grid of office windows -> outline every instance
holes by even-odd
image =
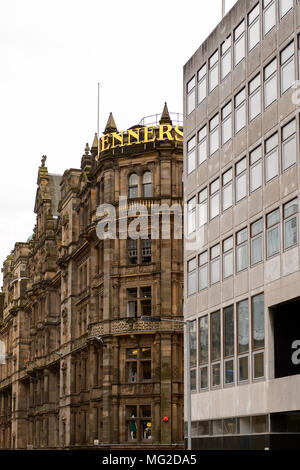
[[[246,298],[239,302],[206,314],[191,323],[190,337],[191,343],[191,371],[193,375],[192,390],[205,390],[235,385],[253,380],[263,379],[265,375],[264,358],[265,335],[264,294],[262,293],[251,298]],[[198,380],[196,380],[196,356],[198,360]],[[198,342],[197,339],[197,328],[198,330]]]
[[[202,252],[197,256],[188,261],[187,269],[188,285],[188,296],[193,295],[217,284],[253,266],[280,253],[282,246],[284,251],[289,249],[297,245],[299,240],[298,217],[298,199],[296,198],[279,207],[246,226],[221,242],[213,245]]]
[[[276,27],[277,21],[281,21],[290,11],[293,8],[295,0],[263,0],[256,4],[243,20],[233,29],[232,35],[230,35],[221,43],[219,47],[201,67],[198,71],[196,76],[192,77],[187,84],[186,114],[188,115],[194,110],[196,106],[202,103],[207,97],[232,71],[246,56],[252,52],[260,42],[262,38],[264,38]],[[294,41],[282,50],[280,55],[281,95],[290,87],[295,79],[295,74]],[[266,72],[265,77],[265,110],[269,103],[273,102],[275,93],[277,94],[277,85],[275,88],[275,79],[270,79],[274,67],[278,67],[275,61]],[[259,102],[258,91],[254,96],[250,103],[254,101]],[[258,77],[257,82],[252,84],[253,87],[258,84]],[[250,122],[252,112],[250,110]]]

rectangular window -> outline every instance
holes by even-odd
[[[198,104],[200,104],[207,96],[207,67],[205,63],[198,72]]]
[[[235,134],[236,134],[242,129],[246,126],[246,94],[245,89],[244,87],[235,97]]]
[[[196,381],[196,377],[197,355],[197,332],[196,330],[197,326],[196,320],[190,322],[190,352],[189,350],[190,358],[190,365],[191,385],[191,389],[192,391],[196,391],[197,387]]]
[[[249,122],[250,122],[254,119],[260,114],[261,114],[261,76],[259,73],[256,77],[249,82]]]
[[[200,318],[199,323],[199,353],[200,375],[200,389],[202,390],[208,388],[208,367],[209,355],[208,357],[209,349],[209,332],[208,325],[209,327],[208,319],[207,315]]]
[[[293,0],[279,0],[279,8],[280,18],[283,18],[288,11],[293,8]]]
[[[151,286],[146,286],[148,287],[141,287],[140,291],[140,295],[141,315],[144,316],[151,316],[152,312],[151,297],[152,299],[152,291]]]
[[[251,225],[251,266],[253,266],[262,261],[263,261],[263,219],[260,219]]]
[[[264,36],[276,26],[276,1],[274,0],[264,0],[263,3],[263,9],[264,7],[263,16],[263,28]]]
[[[151,263],[152,250],[151,247],[151,239],[149,236],[149,238],[141,240],[141,250],[142,262],[143,264],[150,263]]]
[[[201,227],[207,223],[208,204],[207,203],[207,188],[204,188],[199,194],[199,227]]]
[[[273,256],[279,253],[280,249],[280,212],[278,208],[276,210],[267,215],[267,254],[268,258]]]
[[[187,265],[188,269],[187,271],[188,283],[188,296],[190,296],[196,293],[196,287],[197,279],[196,281],[197,273],[197,260],[198,259],[194,258],[193,259],[189,261]]]
[[[127,289],[127,317],[136,317],[137,315],[137,288],[131,288]]]
[[[234,66],[235,66],[245,58],[245,20],[243,20],[240,24],[234,31]]]
[[[248,48],[249,52],[259,43],[260,39],[260,9],[259,2],[254,8],[248,15]]]
[[[231,71],[231,36],[230,36],[222,43],[221,48],[221,80],[223,80]]]
[[[220,310],[211,314],[211,351],[212,371],[212,386],[215,387],[220,385],[220,362],[216,363],[216,361],[220,361],[221,357],[221,323]]]
[[[278,133],[276,133],[265,141],[265,166],[266,178],[266,182],[268,182],[277,176],[278,176]]]
[[[207,125],[205,125],[198,133],[198,165],[200,165],[205,161],[207,160]]]
[[[250,152],[250,191],[253,192],[262,186],[262,147],[260,146]]]
[[[214,218],[219,215],[220,209],[220,181],[218,177],[210,186],[210,221]]]
[[[219,282],[220,282],[220,244],[218,244],[211,248],[210,253],[210,281],[211,285],[213,285]]]
[[[264,108],[267,109],[272,103],[276,101],[278,96],[277,85],[277,60],[276,58],[273,60],[264,68]]]
[[[239,382],[247,381],[249,377],[249,360],[248,356],[249,350],[249,311],[248,300],[240,302],[237,306],[238,324],[238,363],[239,369],[238,374],[239,378]]]
[[[218,50],[210,57],[209,62],[209,93],[218,86],[219,82],[219,54]]]
[[[291,121],[282,128],[282,170],[284,171],[288,168],[295,164],[297,159],[297,155],[296,132],[296,119],[294,119]]]
[[[297,198],[284,205],[284,249],[287,249],[298,244],[298,202]]]
[[[219,116],[217,113],[209,122],[209,127],[210,137],[209,135],[210,143],[210,156],[212,156],[219,148]]]
[[[232,168],[225,172],[222,176],[222,205],[223,211],[227,210],[228,208],[232,207],[233,203],[233,172]]]
[[[238,162],[235,166],[236,180],[236,202],[238,202],[247,196],[247,161],[245,156],[243,159]]]
[[[223,279],[226,279],[232,276],[233,274],[234,259],[233,250],[234,247],[233,236],[232,236],[227,239],[223,241]]]
[[[300,33],[298,36],[298,79],[300,79]]]
[[[253,360],[253,379],[256,379],[264,377],[264,345],[265,339],[264,316],[264,294],[260,294],[252,298],[252,338]]]
[[[195,232],[196,228],[196,196],[195,196],[190,200],[188,202],[188,215],[187,219],[188,225],[188,234]]]
[[[236,250],[236,254],[237,272],[240,272],[248,268],[248,229],[246,228],[237,233],[236,240],[237,245]]]
[[[130,239],[129,238],[127,242],[128,256],[128,261],[130,265],[136,265],[138,262],[138,255],[137,240]]]
[[[195,108],[195,75],[187,84],[187,115],[191,114],[191,113]]]
[[[208,253],[206,250],[205,252],[199,255],[199,291],[201,291],[207,288],[208,286]]]
[[[188,142],[187,145],[187,170],[188,174],[192,173],[196,168],[196,139],[194,135]]]
[[[234,354],[234,309],[233,305],[228,307],[223,310],[224,334],[224,384],[226,385],[234,383],[234,358],[233,360]]]
[[[222,123],[222,145],[223,145],[232,138],[232,103],[230,102],[222,109],[221,113]]]
[[[280,56],[281,74],[281,94],[284,94],[293,84],[295,80],[295,69],[294,46],[294,42],[292,42],[281,52]]]

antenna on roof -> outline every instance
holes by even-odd
[[[225,0],[222,0],[222,18],[224,18],[225,14]]]

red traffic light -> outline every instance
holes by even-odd
[[[166,423],[170,420],[169,419],[166,415],[163,419],[163,422]]]

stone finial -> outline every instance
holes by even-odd
[[[47,156],[45,155],[43,155],[41,161],[41,167],[45,168],[43,167],[45,167],[45,163],[47,159]]]
[[[98,136],[96,132],[94,138],[92,145],[92,149],[98,149]]]
[[[172,126],[172,120],[171,120],[167,105],[167,103],[165,102],[163,110],[160,121],[160,124],[171,124]]]
[[[116,124],[113,116],[111,112],[109,115],[109,116],[104,133],[105,134],[113,133],[114,132],[118,132]]]
[[[86,143],[85,150],[85,155],[89,155],[90,151],[90,148],[88,143]]]

